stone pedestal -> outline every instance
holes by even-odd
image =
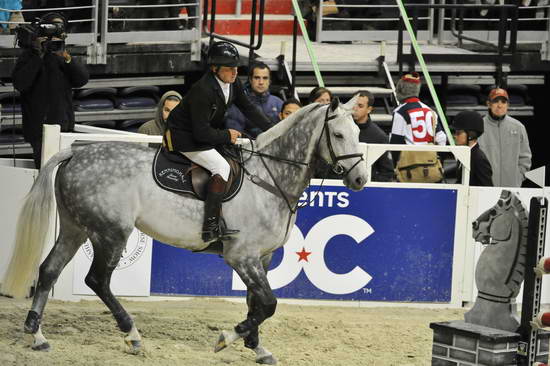
[[[520,338],[519,334],[464,322],[459,320],[456,321],[431,323],[430,327],[434,332],[432,354],[432,366],[461,366],[476,365],[497,366],[518,365],[516,358]],[[536,361],[547,363],[548,357],[550,332],[539,331]]]

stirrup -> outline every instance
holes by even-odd
[[[222,233],[219,235],[219,239],[223,241],[230,241],[235,239],[240,230],[235,230],[224,228]]]
[[[207,231],[202,231],[201,233],[201,237],[204,242],[207,243],[217,240],[220,236],[219,230],[209,230]]]
[[[224,218],[222,217],[221,216],[219,223],[220,233],[219,237],[223,242],[223,240],[227,241],[234,240],[237,235],[240,231],[241,230],[238,230],[228,229]]]

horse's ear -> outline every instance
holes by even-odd
[[[354,95],[349,101],[344,104],[343,103],[343,108],[348,111],[350,111],[354,109],[352,108],[356,105],[358,98],[358,94]]]
[[[331,111],[333,111],[334,112],[338,107],[340,103],[339,99],[338,97],[334,97],[331,102],[330,107]]]

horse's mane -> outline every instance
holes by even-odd
[[[258,150],[270,144],[279,137],[286,133],[293,126],[299,121],[303,119],[309,119],[313,117],[313,116],[310,112],[323,106],[318,103],[314,103],[301,108],[297,111],[288,117],[276,124],[268,130],[260,134],[257,138],[255,145],[255,149]]]

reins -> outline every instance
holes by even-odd
[[[240,146],[240,150],[250,153],[248,159],[242,159],[239,163],[250,181],[275,195],[283,198],[288,208],[291,215],[296,213],[298,209],[308,206],[315,198],[311,198],[306,204],[300,205],[298,199],[294,206],[291,203],[291,199],[297,199],[300,197],[289,197],[281,187],[271,170],[266,163],[265,158],[296,166],[304,166],[310,169],[310,164],[264,153],[254,150],[254,144],[253,139],[250,139],[251,149],[247,149]],[[332,169],[336,174],[341,175],[345,178],[363,159],[362,153],[349,154],[338,156],[334,153],[328,127],[328,122],[336,118],[336,115],[329,116],[330,106],[327,106],[322,130],[316,144],[317,151],[324,132],[327,140],[327,145],[332,161]],[[275,186],[272,185],[256,175],[252,174],[246,168],[244,163],[254,155],[258,156],[269,175]],[[344,167],[339,164],[338,161],[357,157],[361,157],[347,172]],[[317,191],[320,192],[324,182],[324,177]],[[312,111],[322,106],[317,105]]]

